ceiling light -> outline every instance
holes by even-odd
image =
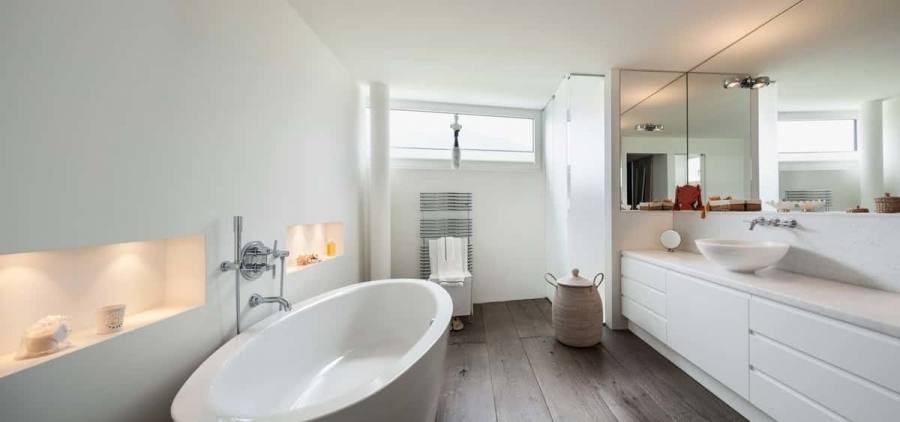
[[[768,76],[760,76],[755,78],[751,76],[744,77],[735,77],[723,80],[723,87],[726,89],[734,88],[755,89],[760,89],[774,82]]]
[[[665,128],[662,124],[650,123],[643,123],[635,125],[635,130],[638,131],[653,132],[657,132],[661,131]]]
[[[752,89],[758,89],[767,86],[772,82],[769,77],[765,76],[761,76],[754,79],[752,85],[749,87]]]
[[[742,82],[743,78],[737,77],[733,78],[724,80],[723,85],[723,87],[727,89],[740,87]]]

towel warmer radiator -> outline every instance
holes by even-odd
[[[428,240],[444,237],[467,238],[468,271],[472,273],[473,263],[472,224],[472,194],[456,192],[421,192],[419,196],[419,209],[420,213],[419,228],[419,240],[420,244],[419,257],[419,274],[422,279],[427,279],[431,273]]]

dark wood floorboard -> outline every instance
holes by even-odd
[[[571,348],[556,342],[552,335],[550,302],[544,299],[476,304],[475,313],[463,331],[451,333],[446,375],[438,413],[438,421],[504,421],[515,422],[538,421],[733,421],[744,420],[740,415],[629,331],[605,330],[601,345],[583,349]]]
[[[726,404],[632,333],[627,331],[605,330],[602,344],[622,366],[635,375],[643,388],[665,409],[677,420],[740,421],[746,420]]]
[[[546,318],[539,306],[534,300],[519,300],[515,301],[506,302],[508,308],[512,316],[519,338],[523,338],[543,336],[553,336],[553,330],[550,319]]]
[[[554,420],[559,421],[585,422],[598,421],[616,421],[617,419],[588,375],[583,372],[567,347],[562,345],[549,337],[542,338],[532,337],[523,340],[526,352]]]
[[[518,339],[519,337],[511,314],[507,306],[506,302],[494,302],[482,304],[483,317],[484,321],[485,338],[488,343],[508,339]]]
[[[496,413],[493,396],[493,387],[490,374],[487,347],[485,343],[461,343],[449,345],[447,353],[445,377],[436,422],[460,421],[478,422],[495,420]]]
[[[482,304],[474,304],[473,309],[473,315],[463,318],[465,325],[465,329],[457,332],[453,332],[449,339],[449,344],[472,343],[485,343],[485,335]]]

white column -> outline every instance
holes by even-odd
[[[883,130],[884,172],[884,188],[886,192],[890,192],[895,195],[900,195],[900,98],[883,101]]]
[[[861,106],[858,124],[858,148],[860,168],[860,200],[861,206],[874,209],[874,197],[884,196],[883,149],[883,100],[864,102]]]
[[[391,220],[390,187],[390,136],[389,132],[390,120],[390,107],[389,88],[382,82],[370,82],[370,155],[371,159],[370,170],[369,211],[369,235],[370,277],[374,280],[390,278],[391,274]]]
[[[780,200],[780,173],[778,157],[778,84],[773,84],[764,88],[752,91],[751,96],[752,142],[751,154],[753,163],[752,167],[752,174],[751,195],[766,202]],[[769,208],[768,204],[763,206]]]

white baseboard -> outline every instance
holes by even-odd
[[[663,343],[638,326],[629,321],[627,325],[629,330],[682,370],[708,390],[750,421],[769,422],[775,422],[772,418],[757,408],[748,401],[709,375]]]

